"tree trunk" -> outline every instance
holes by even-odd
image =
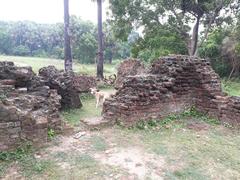
[[[196,24],[195,24],[193,29],[191,41],[190,46],[190,56],[195,56],[197,52],[198,38],[199,29],[200,19],[202,17],[198,16],[197,19]]]
[[[69,0],[64,0],[64,55],[65,59],[64,57],[65,62],[64,60],[65,70],[67,72],[72,71],[72,56],[71,52],[70,37],[69,20]]]
[[[113,48],[110,48],[109,62],[109,64],[112,64],[113,54]]]
[[[103,79],[103,64],[104,60],[103,55],[103,40],[102,23],[102,0],[97,0],[98,12],[98,50],[97,57],[98,55],[97,68],[97,77],[101,79]]]

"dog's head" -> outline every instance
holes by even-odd
[[[99,92],[99,90],[98,89],[94,87],[95,88],[90,88],[91,95],[92,93],[93,95],[97,93],[95,92]]]

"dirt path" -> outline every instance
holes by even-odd
[[[143,130],[135,129],[127,129],[116,126],[105,128],[98,131],[92,131],[82,127],[71,136],[57,136],[44,147],[40,149],[33,154],[11,164],[7,169],[3,179],[12,180],[18,179],[51,180],[80,180],[98,179],[101,180],[144,180],[151,179],[155,180],[168,179],[240,179],[240,151],[239,147],[240,141],[240,132],[234,132],[220,125],[216,125],[203,122],[197,119],[188,119],[170,123],[165,127],[155,128]]]
[[[145,179],[148,177],[152,179],[163,179],[163,174],[162,169],[164,165],[164,159],[160,156],[155,155],[152,153],[148,153],[140,146],[130,145],[124,146],[129,142],[117,142],[115,138],[111,135],[114,134],[114,129],[109,128],[101,131],[102,132],[90,131],[84,132],[82,136],[76,138],[76,134],[72,136],[66,137],[58,137],[57,144],[53,146],[53,145],[46,149],[45,148],[45,152],[50,152],[51,156],[55,158],[57,154],[65,155],[70,153],[77,155],[89,155],[96,163],[98,167],[104,167],[105,170],[116,169],[116,171],[107,173],[102,177],[105,179]],[[77,168],[71,166],[71,163],[67,162],[59,162],[59,164],[64,171],[68,171],[72,168]],[[40,153],[42,158],[49,159],[49,153]],[[97,171],[92,173],[97,175],[102,173]]]

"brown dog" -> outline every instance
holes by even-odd
[[[95,88],[90,88],[91,92],[91,95],[92,93],[95,97],[96,99],[96,109],[98,107],[100,102],[103,104],[106,98],[109,98],[111,95],[111,93],[105,92],[99,92],[101,91]]]

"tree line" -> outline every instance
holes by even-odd
[[[214,69],[222,76],[238,75],[240,71],[240,58],[239,49],[240,45],[239,32],[239,24],[240,20],[239,16],[240,4],[239,0],[154,0],[125,0],[121,1],[115,0],[110,0],[110,8],[112,13],[111,20],[115,34],[118,38],[127,39],[130,32],[139,28],[143,29],[142,35],[134,45],[131,52],[133,57],[137,57],[146,61],[151,61],[161,56],[171,54],[187,54],[193,56],[200,56],[204,58],[211,58]]]
[[[119,58],[123,59],[130,56],[141,59],[147,62],[151,62],[161,56],[172,54],[186,54],[210,59],[213,67],[221,76],[226,76],[230,77],[234,76],[239,77],[240,73],[240,0],[133,0],[109,0],[111,15],[106,23],[101,23],[102,0],[97,0],[99,21],[98,26],[74,16],[69,17],[69,28],[64,30],[64,23],[52,24],[39,24],[32,22],[0,22],[0,53],[9,55],[53,57],[63,59],[64,57],[64,32],[69,33],[71,48],[72,58],[76,59],[81,63],[98,63],[98,69],[102,69],[103,60],[104,58],[106,63]],[[135,31],[142,29],[140,34]]]
[[[64,59],[64,27],[63,23],[51,24],[39,24],[34,22],[26,21],[10,22],[6,22],[0,21],[0,54],[22,56],[49,57],[61,59]],[[88,21],[84,21],[80,18],[75,16],[70,16],[70,35],[71,39],[72,55],[74,59],[81,63],[95,63],[97,50],[97,29],[96,25]],[[128,42],[119,41],[114,38],[112,33],[111,33],[109,25],[103,23],[104,35],[103,39],[104,45],[104,49],[105,51],[104,56],[107,63],[112,61],[112,59],[120,59],[125,58],[130,56],[130,46]]]

